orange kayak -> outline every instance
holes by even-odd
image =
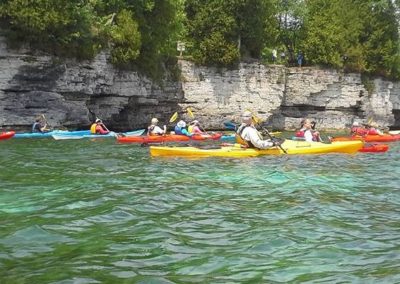
[[[396,135],[385,134],[383,135],[375,135],[355,136],[332,137],[331,141],[344,141],[361,140],[367,142],[390,142],[399,141],[400,139],[400,134]]]
[[[371,144],[369,145],[365,145],[359,150],[357,151],[361,152],[376,153],[380,153],[388,151],[389,147],[389,145],[385,144]]]
[[[0,133],[0,140],[5,140],[10,138],[14,136],[15,135],[15,131],[7,131],[9,132],[4,132]]]
[[[172,134],[163,135],[141,136],[135,136],[117,137],[117,141],[121,143],[152,143],[175,142],[181,142],[193,140],[197,141],[210,140],[219,140],[223,134],[219,133],[215,133],[217,134],[196,134],[190,137],[189,136]]]

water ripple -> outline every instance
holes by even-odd
[[[0,155],[2,169],[0,173],[0,283],[123,283],[286,283],[400,283],[400,187],[397,179],[400,174],[400,145],[395,143],[389,153],[374,155],[367,154],[265,157],[250,159],[158,159],[149,157],[147,148],[130,145],[120,145],[111,140],[101,141],[34,141],[10,140],[1,144]]]

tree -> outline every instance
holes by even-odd
[[[191,43],[193,56],[196,61],[203,64],[222,66],[232,66],[238,63],[240,59],[247,57],[256,58],[260,58],[263,47],[264,48],[267,37],[267,19],[273,9],[268,9],[268,3],[272,3],[271,1],[255,0],[227,0],[223,1],[213,0],[187,0],[185,7],[187,18],[188,41]],[[221,49],[216,52],[215,48]]]
[[[134,62],[138,57],[140,53],[141,43],[141,35],[138,29],[138,25],[136,21],[132,18],[132,13],[124,9],[118,14],[116,24],[111,28],[110,35],[113,43],[111,52],[112,56],[112,62],[118,65],[125,66],[129,64]]]
[[[38,1],[20,0],[10,0],[4,2],[1,6],[0,17],[9,39],[12,43],[29,42],[33,48],[48,49],[59,55],[69,55],[78,57],[90,57],[96,52],[93,43],[94,39],[91,30],[94,15],[90,5],[82,4],[82,1],[76,0],[42,0]]]
[[[303,37],[304,23],[305,15],[307,10],[306,1],[304,0],[276,0],[277,13],[278,25],[278,40],[286,49],[288,53],[289,57],[289,62],[293,63],[295,59],[295,53],[297,49],[297,45],[302,41]]]
[[[396,7],[391,0],[370,0],[365,2],[364,23],[364,27],[360,38],[360,42],[364,47],[363,53],[366,61],[365,71],[369,73],[396,78],[400,78],[399,67],[399,26],[396,17]]]
[[[300,49],[305,53],[309,63],[337,67],[343,67],[344,64],[353,64],[355,68],[362,70],[364,61],[362,55],[361,47],[358,40],[362,26],[362,22],[358,12],[359,8],[356,1],[326,0],[311,0],[307,2],[307,12],[305,17],[304,38],[300,45]]]

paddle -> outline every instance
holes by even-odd
[[[171,117],[169,121],[171,123],[175,122],[178,117],[178,112],[175,112]]]
[[[96,120],[100,120],[100,123],[101,125],[104,129],[105,130],[109,132],[111,132],[105,125],[102,121],[102,120],[97,117],[96,116]]]
[[[187,110],[187,112],[192,119],[194,118],[194,115],[190,107],[188,107]]]
[[[48,132],[52,130],[46,127],[49,125],[49,124],[44,114],[41,114],[42,119],[43,117],[44,124],[42,132]]]
[[[324,142],[319,132],[315,130],[316,124],[316,122],[315,121],[311,121],[311,129],[316,132],[318,132],[318,136],[316,137],[318,137],[318,141],[316,142]]]

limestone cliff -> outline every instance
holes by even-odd
[[[283,66],[275,65],[265,66],[259,63],[241,64],[238,70],[221,70],[196,66],[192,63],[185,61],[181,61],[182,75],[182,86],[185,100],[180,104],[183,108],[190,105],[202,120],[206,121],[206,117],[211,118],[212,127],[217,127],[225,119],[232,119],[239,121],[239,114],[246,109],[250,109],[266,120],[272,128],[281,129],[291,129],[298,128],[301,117],[309,117],[317,121],[319,128],[344,128],[354,121],[364,122],[372,119],[383,126],[400,126],[400,82],[395,83],[381,79],[376,79],[371,82],[372,88],[369,93],[365,87],[360,74],[345,73],[334,70],[305,67],[301,68],[287,68]]]
[[[4,39],[0,38],[0,127],[19,130],[28,130],[37,114],[44,113],[52,127],[61,127],[87,129],[95,117],[100,117],[112,129],[118,131],[145,127],[153,116],[158,117],[161,123],[168,123],[169,117],[177,110],[180,118],[188,120],[185,108],[191,107],[196,119],[201,120],[206,129],[221,129],[225,120],[240,121],[239,114],[246,109],[250,109],[266,120],[269,127],[276,129],[289,128],[297,128],[301,117],[310,117],[319,123],[318,128],[343,128],[355,120],[366,121],[371,118],[382,125],[400,127],[400,83],[378,78],[368,82],[368,90],[359,74],[350,74],[332,70],[306,67],[300,68],[288,68],[278,65],[265,66],[259,63],[243,63],[235,70],[208,68],[196,65],[188,61],[179,60],[182,73],[180,82],[166,79],[159,84],[136,72],[116,70],[108,61],[108,53],[102,53],[90,62],[78,62],[71,60],[62,60],[45,55],[33,54],[29,49],[13,50],[7,48]]]
[[[96,116],[102,119],[111,129],[118,130],[141,128],[146,126],[152,116],[158,116],[160,120],[167,120],[171,114],[178,109],[177,103],[182,100],[182,95],[179,82],[165,80],[162,84],[157,84],[136,72],[120,71],[114,68],[107,62],[107,53],[102,53],[90,62],[77,62],[70,60],[61,61],[49,56],[33,54],[28,50],[9,50],[4,42],[0,37],[0,127],[16,129],[29,129],[36,115],[43,113],[52,127],[82,128],[87,129]]]

